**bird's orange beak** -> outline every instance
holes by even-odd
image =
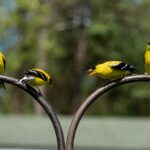
[[[91,69],[90,68],[87,72],[89,73],[89,76],[93,76],[91,75],[95,74],[93,70]]]

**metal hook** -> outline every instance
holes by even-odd
[[[66,150],[73,150],[74,144],[75,135],[80,121],[82,118],[86,110],[95,102],[98,97],[100,97],[100,96],[113,88],[123,84],[135,82],[150,81],[150,75],[130,75],[116,81],[112,81],[112,82],[104,86],[99,88],[96,90],[85,99],[85,100],[76,112],[72,120],[68,133],[66,143]]]
[[[35,99],[33,100],[36,100],[43,108],[46,112],[50,119],[53,125],[55,132],[57,140],[57,142],[58,150],[64,150],[65,148],[64,136],[62,128],[58,118],[55,112],[50,104],[40,95],[39,94],[36,90],[29,85],[25,84],[23,84],[19,83],[17,79],[10,77],[0,75],[0,81],[2,81],[16,86],[24,90],[25,91]]]

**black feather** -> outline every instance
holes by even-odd
[[[95,70],[96,68],[96,66],[94,66],[90,69]]]
[[[120,63],[116,65],[111,66],[111,68],[118,70],[131,71],[131,72],[135,71],[135,68],[133,66],[123,62]]]
[[[45,81],[47,81],[47,79],[46,75],[39,71],[35,70],[28,70],[25,74],[25,75],[29,75],[43,79]]]

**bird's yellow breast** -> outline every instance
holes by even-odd
[[[46,81],[43,80],[37,77],[34,78],[36,79],[29,81],[29,85],[30,84],[33,86],[39,86],[43,85]]]
[[[114,65],[120,63],[120,61],[112,61],[108,62],[101,64],[96,67],[96,74],[98,74],[101,78],[113,80],[123,76],[125,75],[125,71],[121,70],[116,70],[110,67],[112,65]]]
[[[144,58],[145,56],[145,63],[146,63],[150,64],[150,51],[146,51],[145,54]]]
[[[5,69],[3,59],[4,56],[0,53],[0,74],[4,74]]]
[[[150,74],[150,51],[148,49],[145,53],[144,57],[145,61],[145,73],[146,73]]]

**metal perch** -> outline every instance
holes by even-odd
[[[130,75],[132,76],[127,76],[121,79],[116,80],[104,86],[99,88],[95,91],[84,101],[75,114],[72,120],[68,133],[66,143],[66,150],[73,150],[75,134],[80,121],[82,118],[84,114],[84,113],[95,101],[100,96],[113,88],[123,84],[135,82],[150,81],[150,75]],[[53,125],[55,132],[57,140],[58,150],[64,150],[65,148],[64,136],[62,128],[60,123],[58,119],[56,114],[51,106],[47,102],[35,89],[30,86],[26,84],[20,84],[17,79],[0,75],[0,81],[14,85],[22,89],[32,96],[34,99],[35,100],[41,105],[48,115]]]
[[[84,113],[92,104],[93,102],[94,104],[95,100],[103,94],[115,87],[128,83],[136,82],[149,81],[150,81],[150,75],[129,75],[131,76],[127,76],[121,79],[120,79],[113,81],[110,83],[104,86],[99,88],[93,92],[90,96],[85,99],[85,100],[79,108],[75,114],[73,118],[68,132],[66,144],[66,150],[73,150],[74,142],[74,140],[77,128],[82,117],[83,117]]]
[[[56,114],[50,104],[38,93],[35,89],[30,86],[26,84],[20,84],[17,79],[13,78],[0,75],[0,81],[14,85],[22,89],[32,96],[34,99],[35,100],[41,105],[48,115],[53,125],[55,132],[57,140],[57,142],[58,150],[64,150],[65,148],[64,136],[62,128],[60,123],[58,119]]]

